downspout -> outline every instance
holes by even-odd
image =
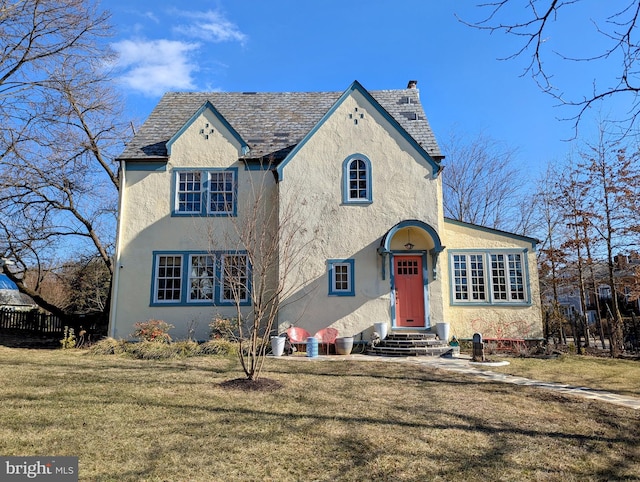
[[[119,273],[121,265],[121,241],[122,231],[121,227],[123,222],[124,210],[124,203],[126,184],[126,161],[120,160],[120,187],[119,194],[118,213],[114,259],[114,265],[110,313],[109,328],[108,333],[111,338],[115,338],[116,316],[117,304],[119,288]]]

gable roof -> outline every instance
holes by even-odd
[[[411,136],[407,132],[392,115],[387,112],[373,96],[366,91],[358,81],[354,81],[351,85],[325,114],[322,118],[300,142],[294,147],[283,161],[278,165],[277,169],[278,179],[282,179],[283,168],[314,133],[354,91],[359,92],[372,106],[376,110],[398,131],[402,134],[405,138],[420,154],[432,166],[434,178],[440,171],[440,166],[436,160],[428,154],[424,148]]]
[[[250,150],[245,157],[250,160],[274,156],[277,161],[284,159],[295,147],[322,119],[344,92],[301,92],[267,93],[247,92],[170,92],[163,96],[148,118],[119,157],[120,160],[146,161],[168,158],[167,144],[206,102],[212,104],[216,110],[248,145]],[[419,100],[419,91],[415,87],[406,89],[373,91],[368,92],[429,155],[437,161],[443,157]]]

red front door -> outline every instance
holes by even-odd
[[[396,326],[403,327],[425,327],[424,293],[424,288],[422,264],[422,256],[396,256],[394,259],[394,270],[396,317]]]

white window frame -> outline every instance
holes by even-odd
[[[450,301],[452,305],[527,305],[531,303],[530,297],[526,250],[522,251],[506,249],[507,250],[453,250],[449,252]]]
[[[207,172],[208,194],[207,211],[209,214],[222,215],[220,214],[226,215],[233,214],[236,201],[236,173],[232,170],[215,170]],[[224,200],[222,203],[225,209],[214,209],[214,202],[214,196],[224,196]],[[212,189],[215,177],[222,177],[222,181],[216,180],[215,185],[223,184],[223,188],[214,190]],[[231,197],[230,201],[226,200],[227,195]],[[216,199],[215,206],[219,205]],[[229,182],[226,177],[231,177]]]
[[[182,302],[183,274],[183,254],[156,254],[155,258],[154,287],[154,302],[161,304],[173,304]],[[162,258],[173,258],[174,263],[171,267],[178,270],[178,277],[174,272],[169,275],[166,272],[162,275],[162,269],[167,270],[167,265],[162,265]],[[178,298],[166,298],[167,292],[178,293]],[[172,285],[177,282],[178,285],[177,292],[175,286],[167,289],[166,285],[170,280]],[[165,294],[161,299],[160,295],[161,292]],[[175,260],[179,261],[175,265]]]
[[[227,168],[189,169],[175,169],[174,175],[172,216],[237,216],[237,192],[238,170],[235,166]],[[190,203],[183,199],[189,196],[199,196],[198,201],[192,201],[192,209],[187,210],[186,206]],[[199,183],[199,191],[193,187],[195,183]],[[192,180],[197,176],[201,179],[198,181]]]
[[[215,299],[215,294],[216,276],[215,269],[216,259],[214,255],[204,254],[189,254],[188,277],[188,302],[209,302],[213,303]]]
[[[474,253],[454,253],[452,256],[452,265],[453,269],[452,276],[454,289],[453,294],[455,301],[460,303],[469,302],[474,303],[486,301],[488,297],[487,290],[486,265],[484,254]]]
[[[241,303],[245,303],[249,301],[250,286],[249,287],[250,280],[249,275],[250,273],[248,256],[246,254],[236,253],[226,253],[221,255],[221,271],[219,287],[220,291],[219,298],[220,303],[226,304],[239,302]],[[228,282],[228,260],[233,258],[244,259],[244,272],[239,274],[239,285],[244,291],[244,296],[236,300],[235,296],[230,298],[226,296],[227,291],[233,289],[233,288],[227,286]]]
[[[353,154],[346,158],[343,163],[343,184],[342,188],[343,192],[343,204],[370,204],[373,202],[372,191],[372,166],[370,160],[365,156],[361,154]],[[356,188],[352,190],[352,183],[356,183]],[[351,179],[352,173],[355,174],[355,179]],[[361,189],[361,183],[364,183],[365,188]],[[356,196],[352,196],[352,191],[356,192]],[[356,167],[352,166],[357,163]]]
[[[355,284],[354,280],[355,276],[355,263],[353,259],[328,260],[329,284],[328,296],[355,296]]]
[[[202,171],[193,171],[178,171],[176,174],[176,182],[175,209],[176,214],[198,214],[202,212],[202,208],[204,197],[204,188],[205,180]],[[182,195],[187,196],[191,195],[198,196],[197,209],[189,210],[186,209],[182,210],[180,206],[195,203],[195,201],[190,202],[180,200]],[[200,189],[186,189],[186,187],[197,182]],[[182,184],[185,184],[185,189],[181,189]],[[199,177],[199,180],[194,180],[195,176]]]

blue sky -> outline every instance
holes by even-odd
[[[126,98],[129,117],[143,122],[164,91],[204,90],[209,91],[343,91],[356,79],[368,90],[405,88],[409,80],[417,80],[423,105],[437,137],[443,141],[453,129],[471,136],[482,132],[518,151],[518,163],[533,178],[549,164],[563,162],[572,145],[565,140],[574,137],[573,123],[559,120],[573,113],[542,92],[529,76],[522,76],[528,57],[508,61],[498,60],[519,49],[516,38],[499,33],[491,34],[465,26],[455,15],[471,21],[484,17],[475,0],[439,1],[432,0],[406,1],[364,0],[307,2],[300,0],[193,0],[189,3],[164,0],[111,0],[102,4],[111,11],[116,34],[111,43],[120,56],[116,73]],[[548,40],[548,67],[564,93],[576,97],[589,91],[600,70],[590,63],[560,61],[551,51],[557,49],[571,56],[598,54],[599,44],[591,19],[601,16],[602,1],[585,0],[561,18]],[[594,130],[593,116],[589,113],[579,131],[584,137]],[[618,112],[623,107],[608,104],[601,115]]]

